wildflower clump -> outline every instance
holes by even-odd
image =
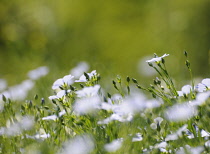
[[[32,152],[43,153],[83,154],[90,153],[192,153],[210,153],[210,131],[209,127],[210,109],[210,89],[209,78],[206,78],[196,85],[193,78],[189,60],[186,60],[186,65],[191,75],[192,84],[183,86],[178,89],[168,71],[166,67],[166,63],[165,58],[170,54],[165,54],[159,58],[155,53],[155,57],[145,62],[157,72],[158,76],[154,78],[151,84],[145,87],[138,80],[128,76],[125,78],[118,76],[109,84],[113,87],[113,91],[106,91],[100,83],[101,75],[95,70],[88,72],[80,72],[88,70],[89,66],[83,62],[78,64],[78,66],[70,71],[72,73],[56,80],[52,85],[52,95],[45,99],[41,98],[37,95],[32,99],[23,103],[18,106],[15,102],[2,93],[1,107],[0,148],[1,153],[28,153]],[[42,67],[37,70],[32,71],[28,74],[34,80],[48,73],[48,69]],[[35,75],[37,71],[40,71],[37,76]],[[188,56],[185,51],[185,56]],[[43,73],[44,69],[47,72]]]

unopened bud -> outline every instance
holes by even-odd
[[[188,68],[190,68],[190,63],[187,59],[185,63]]]
[[[138,84],[137,80],[133,78],[132,77],[132,81],[136,84]]]
[[[153,67],[153,64],[149,62],[148,61],[148,65],[151,67]]]
[[[89,75],[85,72],[84,71],[84,76],[85,76],[88,81],[89,79]]]
[[[126,79],[129,84],[130,81],[130,77],[128,75]]]
[[[142,87],[141,86],[137,84],[137,86],[136,84],[137,88],[142,89]]]
[[[187,58],[188,54],[187,51],[184,51],[184,54]]]
[[[44,105],[45,103],[45,101],[43,97],[41,100],[41,105]]]
[[[161,61],[164,65],[165,63],[165,61],[163,57],[161,60]]]

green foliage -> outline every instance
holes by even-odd
[[[94,71],[90,73],[84,73],[78,81],[70,75],[65,76],[55,81],[53,85],[54,95],[49,97],[50,99],[45,99],[41,96],[35,95],[31,100],[19,103],[11,100],[2,95],[2,100],[3,107],[0,113],[0,149],[1,153],[27,153],[31,152],[48,153],[71,153],[77,150],[81,153],[85,149],[85,153],[141,153],[175,153],[181,150],[182,153],[192,153],[196,151],[198,153],[210,153],[209,142],[210,131],[209,127],[210,109],[210,90],[209,79],[204,79],[201,84],[194,87],[187,85],[187,90],[177,91],[175,84],[166,68],[166,63],[164,59],[155,55],[155,58],[150,60],[149,65],[158,72],[158,76],[153,80],[153,84],[147,87],[140,86],[141,82],[128,76],[124,79],[118,75],[112,82],[114,89],[117,95],[101,87],[100,83],[101,75]],[[148,98],[151,94],[153,98]],[[190,74],[191,70],[189,66]]]

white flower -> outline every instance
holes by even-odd
[[[0,91],[2,91],[7,88],[7,81],[3,79],[0,79]]]
[[[125,98],[124,101],[121,97],[119,102],[119,100],[117,100],[117,103],[113,102],[103,103],[101,105],[101,109],[107,110],[110,111],[110,110],[113,111],[113,114],[109,117],[103,120],[98,122],[98,124],[106,124],[114,120],[116,120],[122,122],[130,121],[133,119],[133,115],[148,108],[152,108],[160,106],[160,103],[156,100],[146,100],[146,99],[143,95],[139,94],[134,94],[130,96]],[[113,103],[115,104],[112,104]]]
[[[146,62],[150,63],[155,62],[160,62],[162,59],[163,58],[167,56],[169,56],[169,54],[164,54],[164,55],[160,57],[156,57],[146,61]]]
[[[59,112],[58,116],[56,115],[52,115],[45,117],[42,118],[42,120],[53,120],[54,121],[59,117],[64,116],[62,115],[66,114],[66,111],[64,110],[60,112]]]
[[[182,132],[186,132],[189,130],[187,129],[188,125],[186,124],[184,125],[175,132],[175,133],[167,135],[165,139],[165,141],[176,140],[183,135]]]
[[[26,130],[30,130],[33,127],[34,123],[34,118],[30,116],[26,116],[22,117],[18,122],[12,122],[8,121],[7,123],[7,127],[1,127],[0,130],[0,135],[14,136],[18,135],[22,133],[22,131]]]
[[[146,60],[152,58],[151,56],[146,56],[148,57],[144,57],[139,60],[138,65],[138,72],[141,76],[142,75],[149,77],[153,76],[158,73],[146,63],[145,62]]]
[[[166,119],[170,120],[171,121],[177,122],[180,121],[184,121],[192,117],[197,114],[197,110],[195,106],[192,106],[187,103],[183,103],[185,104],[177,104],[171,107],[165,111],[165,115]]]
[[[195,100],[192,101],[191,104],[197,106],[195,105],[200,105],[204,104],[207,99],[210,98],[210,91],[205,92],[199,93],[198,93]]]
[[[94,111],[98,110],[100,107],[101,100],[100,99],[98,96],[92,96],[94,97],[81,98],[76,100],[73,107],[75,112],[80,115],[88,114],[93,112]]]
[[[63,86],[65,85],[68,86],[72,85],[74,82],[74,76],[70,75],[67,75],[62,78],[56,80],[53,84],[52,88],[53,90],[58,89]]]
[[[28,77],[33,80],[36,80],[43,76],[47,75],[49,72],[49,68],[46,66],[41,66],[43,67],[39,67],[36,69],[32,70],[28,72]]]
[[[79,78],[79,80],[74,81],[76,82],[87,82],[87,80],[84,74]],[[93,70],[91,73],[87,73],[87,75],[88,75],[90,79],[97,74],[96,71],[97,70]]]
[[[209,139],[206,143],[205,141],[205,146],[209,148],[210,146],[210,141]]]
[[[153,129],[157,129],[157,125],[160,125],[163,120],[163,118],[159,117],[155,118],[154,121],[156,123],[153,123],[149,126]]]
[[[57,153],[60,154],[87,154],[91,153],[91,152],[94,148],[94,144],[93,140],[90,136],[86,135],[82,135],[84,136],[78,136],[73,139],[70,140],[64,144],[63,149],[62,149]]]
[[[181,91],[177,91],[179,96],[181,96],[188,95],[192,90],[192,86],[188,85],[186,85],[182,87]]]
[[[25,99],[25,98],[27,95],[29,90],[31,90],[34,86],[34,82],[31,80],[26,80],[22,82],[22,83],[8,88],[8,90],[1,93],[0,95],[4,95],[7,99],[8,98],[15,100],[21,100]]]
[[[144,140],[143,139],[142,134],[138,133],[136,133],[136,137],[134,137],[132,138],[132,142],[136,142]]]
[[[188,146],[190,145],[185,145],[185,148],[181,147],[179,149],[176,153],[177,154],[183,154],[187,153],[194,154],[201,154],[203,152],[204,148],[203,146],[194,147]]]
[[[108,152],[114,152],[121,148],[123,140],[124,139],[118,139],[114,140],[110,143],[104,145],[104,149]]]
[[[110,123],[110,122],[115,120],[121,122],[125,122],[132,121],[133,117],[133,114],[129,113],[125,115],[126,114],[122,115],[124,114],[117,114],[115,113],[113,114],[109,117],[103,120],[99,121],[98,120],[98,124],[106,124]]]
[[[60,90],[56,95],[50,96],[49,97],[50,100],[57,99],[59,99],[65,96],[66,96],[67,93],[70,93],[71,90]]]
[[[99,88],[100,90],[100,85],[96,85],[93,87],[85,87],[81,90],[76,91],[77,97],[81,98],[84,97],[88,97],[97,96],[98,94]]]
[[[164,141],[155,145],[155,148],[166,148],[167,144],[168,143]]]
[[[197,85],[196,88],[198,92],[203,92],[209,90],[210,90],[210,78],[205,78],[207,79],[203,79],[202,82]]]
[[[71,75],[75,76],[75,78],[79,78],[83,73],[88,71],[89,67],[89,65],[85,62],[82,62],[78,63],[78,64],[75,68],[71,69],[70,74],[73,74]]]
[[[50,136],[49,132],[48,134],[44,133],[46,134],[37,134],[33,137],[36,139],[42,139],[42,140],[46,139],[50,137]]]

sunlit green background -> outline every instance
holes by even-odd
[[[167,52],[171,55],[165,59],[171,74],[184,79],[189,77],[184,64],[183,50],[188,50],[194,75],[200,77],[209,77],[210,73],[209,65],[210,33],[210,12],[209,1],[205,0],[178,0],[174,1],[170,0],[164,0],[160,1],[154,0],[26,0],[0,0],[0,6],[0,78],[6,79],[10,85],[18,83],[27,77],[26,75],[28,71],[37,67],[45,65],[50,67],[50,73],[48,77],[50,83],[54,80],[68,73],[70,69],[76,65],[79,61],[86,61],[91,65],[91,69],[96,69],[104,76],[114,76],[118,74],[122,76],[131,76],[142,79],[148,78],[139,73],[138,66],[139,60],[145,56],[152,55],[155,51],[159,56]]]

